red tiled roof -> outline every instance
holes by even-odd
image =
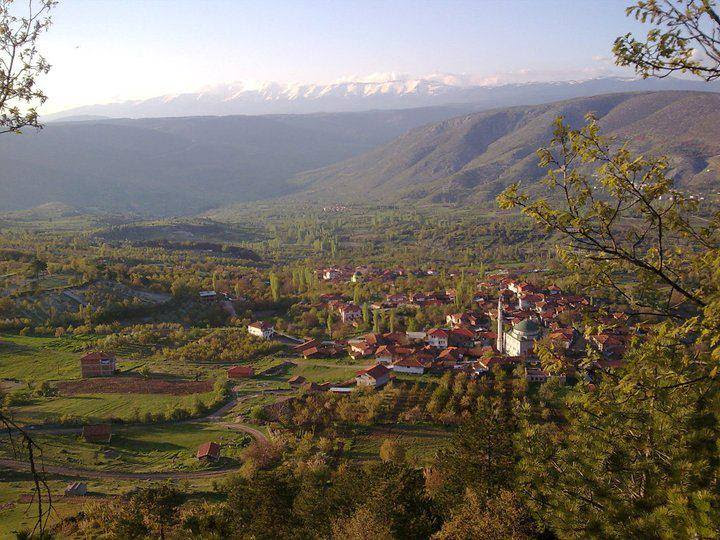
[[[373,378],[377,379],[389,373],[390,371],[388,368],[381,364],[378,364],[368,369],[360,372],[359,371],[358,375],[368,375]]]
[[[198,460],[204,457],[218,458],[220,453],[220,444],[213,442],[205,442],[198,448],[196,456]]]

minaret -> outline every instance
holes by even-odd
[[[496,344],[498,352],[504,353],[504,324],[503,317],[502,300],[502,296],[499,296],[498,302],[497,325],[497,344]]]

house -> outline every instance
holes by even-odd
[[[274,327],[269,322],[263,321],[257,321],[248,325],[247,329],[249,334],[264,339],[268,339],[274,335]]]
[[[392,370],[396,372],[412,374],[417,374],[422,375],[425,371],[425,366],[417,358],[410,357],[406,358],[403,358],[395,362],[392,367]]]
[[[108,376],[112,376],[116,370],[116,359],[114,355],[99,351],[95,351],[87,354],[80,359],[81,367],[81,374],[82,378],[87,378]]]
[[[316,339],[307,339],[301,344],[297,345],[293,347],[293,350],[297,352],[297,353],[301,353],[307,349],[320,346],[320,341]]]
[[[199,295],[200,300],[204,301],[209,302],[215,301],[218,297],[217,293],[214,291],[201,291],[200,290]]]
[[[84,482],[72,482],[65,488],[64,493],[65,496],[83,496],[87,494],[87,484]]]
[[[234,366],[229,368],[227,372],[228,378],[233,379],[248,378],[254,376],[254,368],[251,366]]]
[[[349,355],[354,359],[370,356],[374,351],[375,347],[368,344],[364,342],[360,342],[351,344],[350,349]]]
[[[96,424],[83,426],[82,436],[87,442],[96,443],[109,443],[112,435],[110,424]]]
[[[453,329],[448,332],[448,343],[455,346],[468,348],[472,348],[475,343],[475,333],[467,328],[459,327]]]
[[[341,319],[343,323],[350,323],[362,318],[362,311],[360,307],[353,303],[348,303],[340,306],[338,309]]]
[[[304,377],[299,375],[295,375],[288,380],[288,382],[291,387],[296,389],[302,386],[306,381]]]
[[[356,378],[356,384],[359,386],[367,386],[375,388],[378,388],[384,385],[389,381],[390,375],[390,370],[386,367],[380,364],[376,364],[376,365],[366,370],[359,372]]]
[[[213,442],[208,442],[201,444],[197,451],[196,458],[202,461],[218,461],[220,457],[220,444]]]
[[[393,350],[385,345],[381,345],[383,346],[378,347],[375,353],[376,360],[378,363],[386,365],[392,363],[394,356]]]
[[[432,346],[440,348],[448,348],[448,343],[449,335],[447,331],[442,329],[432,329],[427,332],[427,342]]]

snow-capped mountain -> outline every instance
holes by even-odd
[[[93,116],[141,118],[156,117],[211,115],[302,113],[359,111],[375,109],[396,109],[443,105],[455,103],[472,103],[481,108],[527,105],[612,92],[660,90],[695,90],[720,91],[720,85],[677,79],[654,79],[642,80],[614,77],[595,78],[579,81],[571,81],[499,84],[496,79],[479,79],[462,75],[441,74],[420,78],[401,76],[370,77],[339,81],[328,84],[299,84],[239,82],[208,87],[198,92],[160,96],[148,99],[84,106],[46,116],[45,120]]]

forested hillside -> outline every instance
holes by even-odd
[[[561,115],[572,125],[580,125],[587,113],[592,112],[599,118],[603,132],[616,137],[618,143],[626,141],[637,151],[668,155],[671,160],[671,173],[680,183],[704,193],[718,191],[720,176],[720,95],[712,93],[680,92],[610,94],[536,106],[507,108],[461,116],[413,130],[387,145],[342,163],[299,175],[295,181],[306,190],[302,195],[308,199],[328,199],[348,200],[359,197],[385,201],[463,202],[492,199],[506,185],[513,181],[535,182],[544,172],[537,167],[536,149],[550,138],[554,119]]]

